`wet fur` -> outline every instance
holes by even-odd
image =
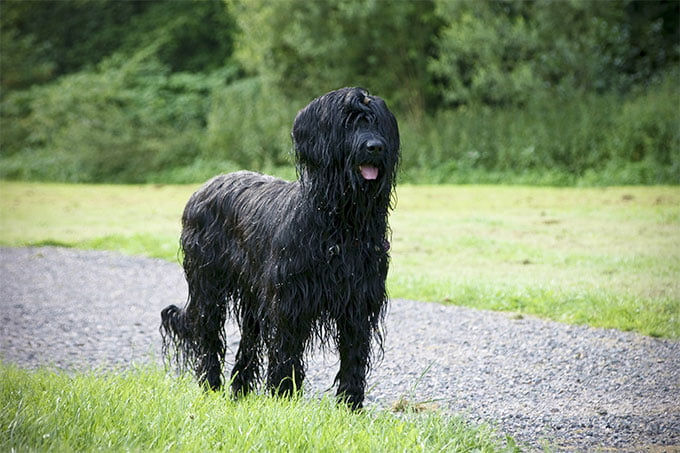
[[[181,367],[192,367],[200,382],[215,390],[223,385],[222,367],[225,359],[224,323],[229,316],[237,321],[242,336],[231,376],[232,391],[238,397],[256,388],[263,364],[267,362],[266,385],[273,393],[288,394],[301,387],[305,374],[304,353],[312,343],[339,351],[340,367],[335,379],[338,397],[354,408],[362,407],[367,374],[377,345],[381,352],[383,343],[383,322],[387,301],[385,282],[389,263],[388,220],[399,157],[399,136],[397,122],[382,100],[359,88],[344,88],[317,98],[297,114],[292,131],[299,181],[291,182],[256,173],[244,171],[217,176],[192,195],[183,213],[181,243],[189,295],[185,308],[172,305],[163,310],[161,331],[167,353],[176,357]],[[378,168],[378,179],[366,181],[360,170],[361,164]]]

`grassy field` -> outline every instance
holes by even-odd
[[[482,452],[517,451],[512,440],[498,435],[487,426],[470,426],[460,418],[442,417],[435,413],[418,414],[412,413],[394,414],[387,411],[354,413],[326,398],[320,401],[300,398],[289,401],[260,396],[250,397],[237,403],[223,393],[204,393],[191,378],[172,378],[157,370],[137,370],[121,375],[80,374],[73,376],[46,371],[28,372],[0,364],[0,451],[157,451],[322,452],[350,451],[357,452],[478,451]]]
[[[680,189],[660,187],[598,188],[594,189],[460,186],[456,187],[401,187],[398,208],[392,220],[394,259],[390,280],[392,295],[483,308],[534,314],[561,321],[638,331],[650,335],[680,338]]]
[[[568,188],[540,188],[492,186],[400,186],[398,190],[398,205],[392,216],[392,262],[388,283],[391,296],[537,315],[556,320],[637,331],[647,335],[680,338],[680,187]],[[106,186],[0,182],[0,244],[14,246],[47,244],[111,250],[177,260],[180,215],[184,204],[196,186]]]

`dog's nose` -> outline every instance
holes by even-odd
[[[371,153],[383,151],[384,147],[384,143],[379,139],[369,139],[366,143],[366,149]]]

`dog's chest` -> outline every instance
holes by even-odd
[[[340,242],[336,242],[330,241],[326,243],[327,247],[325,254],[329,263],[335,260],[356,260],[360,261],[365,259],[372,260],[378,260],[385,256],[389,250],[389,242],[385,239],[379,241],[375,240],[361,239],[356,238]]]

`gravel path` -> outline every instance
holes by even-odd
[[[680,342],[654,339],[630,333],[568,325],[527,317],[394,299],[387,320],[386,356],[370,376],[367,403],[388,407],[404,395],[412,401],[436,400],[440,408],[463,414],[470,419],[490,422],[532,450],[546,446],[564,450],[620,449],[624,451],[678,451],[680,447]],[[158,330],[160,309],[171,303],[182,303],[186,297],[186,286],[178,264],[105,252],[82,251],[47,247],[22,249],[0,248],[0,357],[28,368],[47,364],[61,369],[122,368],[138,362],[159,361],[160,341]],[[321,392],[329,387],[337,367],[336,357],[316,355],[309,362],[309,389]],[[230,335],[231,360],[238,344],[237,335]]]

